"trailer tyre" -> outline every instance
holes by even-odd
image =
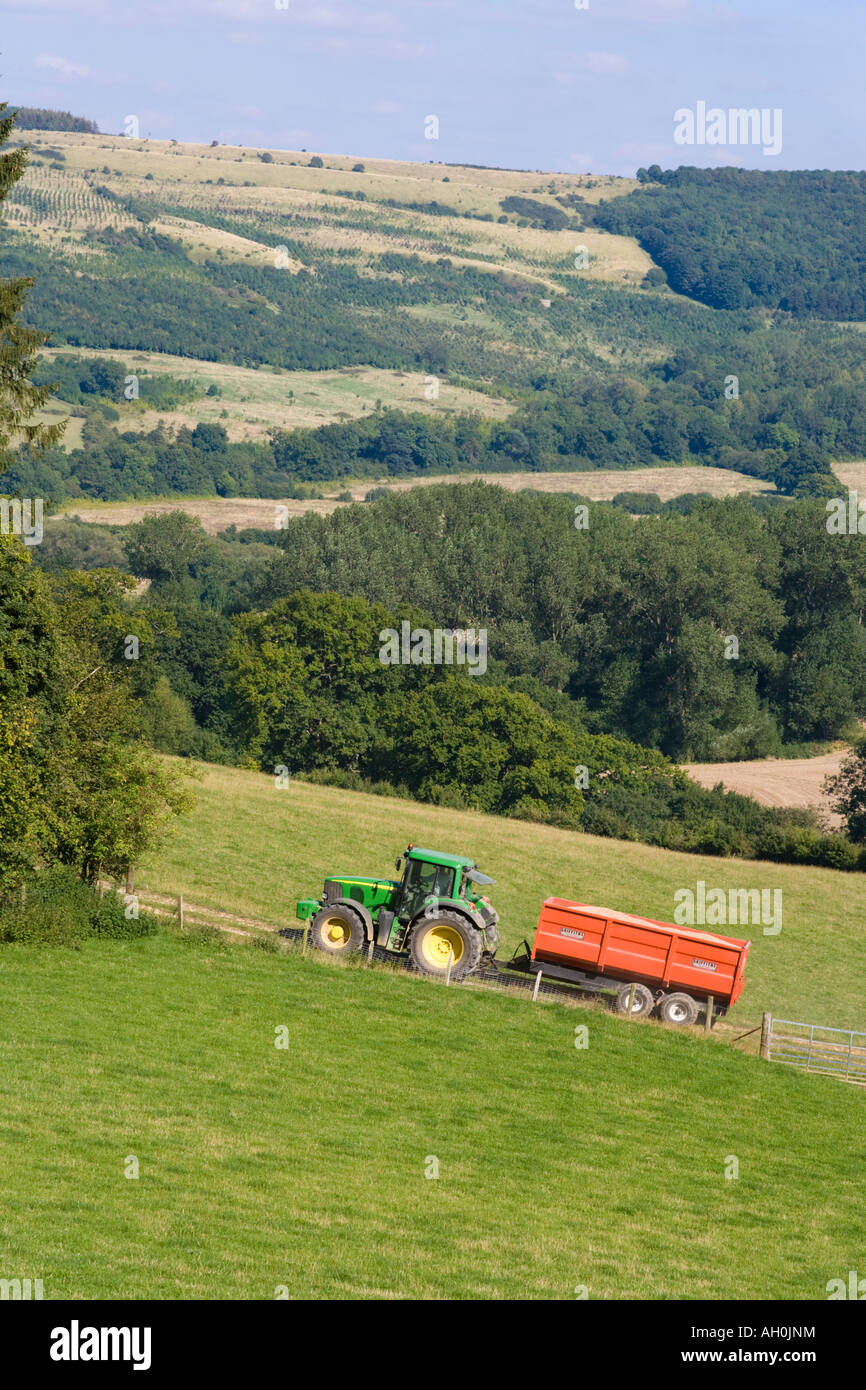
[[[409,955],[412,966],[420,972],[432,977],[444,979],[448,976],[449,953],[451,958],[451,980],[461,980],[478,966],[482,952],[481,932],[459,914],[443,910],[431,917],[422,917],[413,928],[409,942]]]
[[[615,1004],[616,1012],[635,1018],[648,1016],[654,1008],[655,1001],[652,993],[646,985],[636,982],[622,985],[617,992]],[[632,990],[634,992],[630,1009],[629,1002]]]
[[[347,956],[359,950],[365,944],[365,934],[363,924],[359,916],[350,909],[342,906],[326,906],[313,919],[310,926],[309,941],[317,949],[332,955]]]
[[[659,1009],[660,1016],[664,1022],[678,1026],[689,1026],[694,1024],[698,1018],[699,1007],[696,1001],[690,996],[684,993],[673,993],[663,997]]]

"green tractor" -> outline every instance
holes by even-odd
[[[322,898],[299,901],[296,914],[303,921],[310,921],[309,939],[315,948],[334,955],[347,956],[372,943],[393,953],[407,953],[413,966],[424,974],[444,978],[462,979],[479,965],[483,955],[493,956],[498,940],[498,915],[480,889],[495,882],[480,872],[471,858],[408,846],[405,854],[396,860],[397,879],[371,878],[333,873],[325,880]]]

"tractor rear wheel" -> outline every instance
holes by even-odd
[[[341,906],[325,906],[313,919],[310,926],[309,941],[317,949],[329,954],[346,956],[352,954],[364,945],[365,937],[363,925],[358,915],[348,908]]]
[[[460,980],[478,966],[482,952],[481,932],[458,913],[441,911],[428,918],[423,916],[413,928],[409,943],[410,962],[418,971],[432,977],[445,979],[448,974],[449,956],[451,960],[451,979]]]
[[[647,986],[641,983],[636,982],[624,984],[620,987],[616,995],[615,1008],[617,1012],[635,1018],[648,1016],[653,1010],[655,1003],[653,995]]]
[[[689,1026],[694,1024],[698,1018],[699,1007],[696,1001],[686,993],[673,993],[663,997],[659,1007],[660,1018],[667,1023],[679,1026]]]

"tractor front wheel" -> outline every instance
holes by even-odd
[[[413,928],[409,943],[410,960],[415,969],[431,977],[446,979],[451,959],[451,979],[460,980],[477,967],[482,953],[481,932],[457,913],[442,911],[429,918],[421,918]]]
[[[361,948],[365,941],[365,934],[361,920],[352,910],[341,906],[325,906],[313,919],[310,925],[309,941],[317,949],[333,955],[348,956]]]

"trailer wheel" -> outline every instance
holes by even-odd
[[[633,1017],[645,1017],[651,1013],[655,1005],[655,1001],[652,993],[646,985],[636,982],[622,985],[617,992],[615,1004],[616,1012]],[[629,1001],[633,989],[633,998],[630,1010]]]
[[[699,1009],[697,1002],[690,996],[684,993],[673,993],[663,997],[659,1007],[660,1017],[667,1023],[678,1026],[689,1026],[694,1024],[697,1020]]]
[[[431,977],[445,979],[448,975],[449,953],[451,957],[451,979],[458,980],[463,978],[478,966],[482,952],[481,932],[457,913],[442,911],[433,917],[420,919],[414,927],[409,940],[409,957],[414,968]]]
[[[342,906],[335,907],[325,906],[313,919],[310,926],[309,939],[312,945],[317,949],[332,955],[349,955],[361,948],[365,941],[364,929],[360,918],[351,910]]]

